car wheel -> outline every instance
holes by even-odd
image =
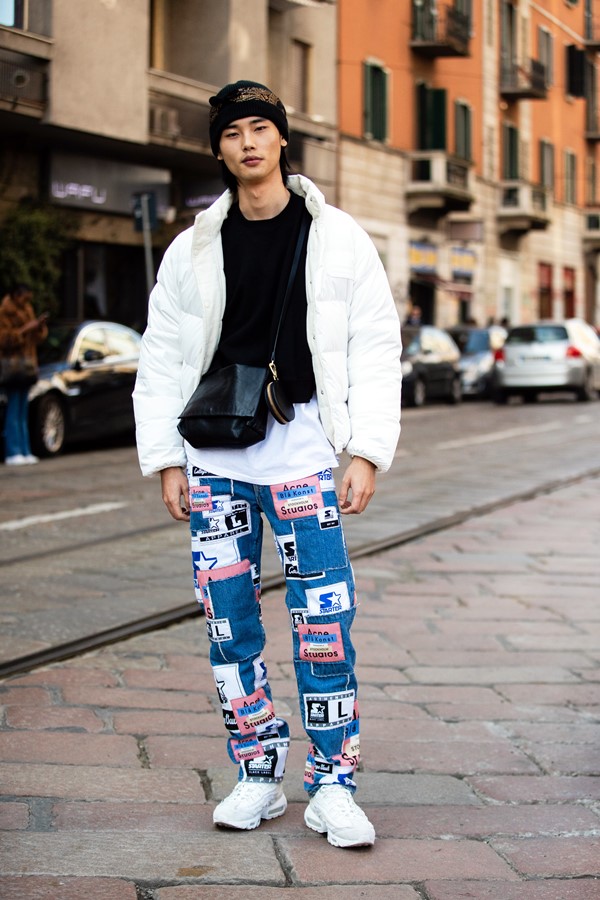
[[[506,405],[508,401],[508,394],[504,389],[500,388],[495,388],[492,399],[496,405]]]
[[[522,398],[524,403],[529,404],[537,402],[538,398],[537,392],[533,391],[528,391],[523,393]]]
[[[451,390],[448,400],[449,404],[459,404],[462,400],[462,384],[460,378],[455,378],[452,383]]]
[[[60,453],[64,446],[66,431],[66,423],[64,409],[60,400],[55,394],[49,394],[41,398],[37,407],[31,439],[34,450],[39,456],[52,456]]]
[[[427,397],[426,396],[426,387],[424,381],[420,379],[417,379],[414,384],[412,401],[412,405],[416,407],[421,407],[425,405]]]
[[[576,396],[578,401],[585,402],[593,400],[596,396],[596,392],[593,387],[593,378],[591,370],[587,370],[585,374],[584,383],[582,387],[576,391]]]

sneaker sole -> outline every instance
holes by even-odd
[[[305,823],[309,828],[318,833],[327,835],[327,839],[330,844],[337,847],[343,848],[367,846],[373,846],[375,839],[375,834],[373,833],[372,837],[366,838],[362,840],[351,840],[340,838],[330,832],[326,824],[308,807],[305,812],[304,817]]]
[[[237,830],[252,830],[256,828],[260,825],[262,820],[267,820],[282,816],[285,812],[287,808],[287,800],[283,794],[274,804],[264,811],[255,819],[249,821],[248,824],[242,824],[239,822],[230,822],[222,819],[216,820],[213,816],[213,823],[217,826]]]

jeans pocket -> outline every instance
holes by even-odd
[[[349,565],[348,555],[343,532],[336,506],[330,506],[318,511],[320,515],[294,520],[292,527],[295,537],[298,573],[302,575],[309,575],[317,572],[343,568]]]
[[[257,599],[251,571],[247,571],[227,578],[218,578],[218,570],[214,570],[215,578],[208,581],[207,586],[209,597],[206,622],[208,635],[211,642],[211,662],[220,659],[229,663],[239,662],[260,655],[264,646],[264,631],[260,617],[260,606]]]
[[[312,675],[323,679],[352,674],[354,670],[355,652],[350,637],[350,630],[356,610],[354,608],[331,616],[308,616],[306,623],[299,623],[294,633],[295,657],[298,662],[310,664]]]

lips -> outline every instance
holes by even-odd
[[[248,165],[256,164],[261,162],[261,158],[259,157],[258,157],[251,156],[247,157],[242,160],[242,164],[250,164]]]

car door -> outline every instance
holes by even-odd
[[[127,430],[133,427],[134,423],[132,393],[134,388],[139,359],[140,337],[137,333],[123,326],[107,325],[105,329],[107,356],[104,362],[110,370],[110,431],[117,432]]]
[[[95,323],[81,327],[75,338],[68,357],[68,365],[62,375],[65,391],[65,402],[67,406],[70,425],[69,431],[72,438],[93,436],[102,432],[102,397],[106,389],[107,374],[103,362],[107,354],[103,325]]]

